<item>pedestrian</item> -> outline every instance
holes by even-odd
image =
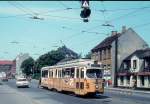
[[[136,87],[136,79],[133,79],[133,83],[132,88],[135,89]]]
[[[38,88],[40,88],[41,82],[41,78],[39,78]]]

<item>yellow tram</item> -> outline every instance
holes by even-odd
[[[103,68],[98,64],[93,64],[93,61],[92,61],[88,59],[78,59],[70,61],[62,62],[61,62],[53,66],[43,67],[41,70],[41,85],[42,87],[46,87],[49,89],[54,89],[58,91],[67,91],[75,93],[77,95],[83,95],[100,93],[104,93],[104,83],[102,78],[103,74]]]

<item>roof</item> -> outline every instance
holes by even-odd
[[[106,38],[100,43],[91,50],[93,52],[99,49],[111,46],[112,42],[113,42],[120,36],[122,35],[119,33],[118,34],[110,36]]]
[[[145,48],[147,49],[143,49],[137,50],[123,60],[130,60],[132,56],[136,55],[137,57],[142,58],[146,57],[150,57],[150,48]]]
[[[8,64],[6,65],[13,64],[13,62],[8,60],[0,60],[0,65],[5,65]]]

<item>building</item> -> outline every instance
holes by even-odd
[[[17,56],[15,60],[16,66],[16,75],[22,75],[22,70],[21,66],[22,62],[30,57],[28,53],[23,53],[25,54],[21,53],[18,55]]]
[[[8,60],[0,60],[0,74],[3,73],[7,74],[5,75],[7,76],[11,76],[11,71],[13,63],[12,61]]]
[[[130,55],[126,58],[124,59],[118,72],[117,73],[117,83],[119,87],[129,87],[146,88],[150,88],[150,48],[146,48],[148,49],[138,50],[137,50]]]
[[[118,69],[119,70],[120,67],[122,62],[125,58],[131,54],[136,50],[140,49],[144,49],[148,47],[147,43],[131,28],[126,29],[125,25],[124,27],[123,25],[122,30],[120,33],[117,33],[117,31],[112,31],[111,36],[109,36],[106,38],[91,50],[92,52],[92,59],[93,59],[98,62],[102,63],[105,69],[104,74],[104,78],[106,81],[107,82],[112,82],[113,87],[117,85],[116,73]],[[112,83],[107,83],[107,84],[111,84]]]
[[[16,60],[13,60],[12,63],[11,76],[14,77],[15,77],[16,73]]]

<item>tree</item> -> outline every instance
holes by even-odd
[[[46,66],[50,66],[54,65],[60,61],[66,58],[71,57],[74,59],[80,58],[79,57],[79,55],[66,47],[67,46],[61,46],[63,47],[59,47],[57,50],[53,50],[45,54],[40,56],[36,61],[35,63],[35,67],[38,71],[39,70],[43,67]]]
[[[65,57],[62,53],[58,51],[53,50],[45,54],[40,56],[36,61],[35,69],[36,67],[36,69],[40,69],[45,66],[50,66],[55,64],[59,61],[63,59]]]
[[[90,59],[91,59],[92,52],[91,54],[91,52],[87,52],[89,53],[85,55],[85,58]]]
[[[29,58],[23,61],[21,65],[22,70],[23,68],[22,72],[28,76],[31,74],[32,74],[32,72],[34,64],[34,59],[31,57],[29,57]]]

